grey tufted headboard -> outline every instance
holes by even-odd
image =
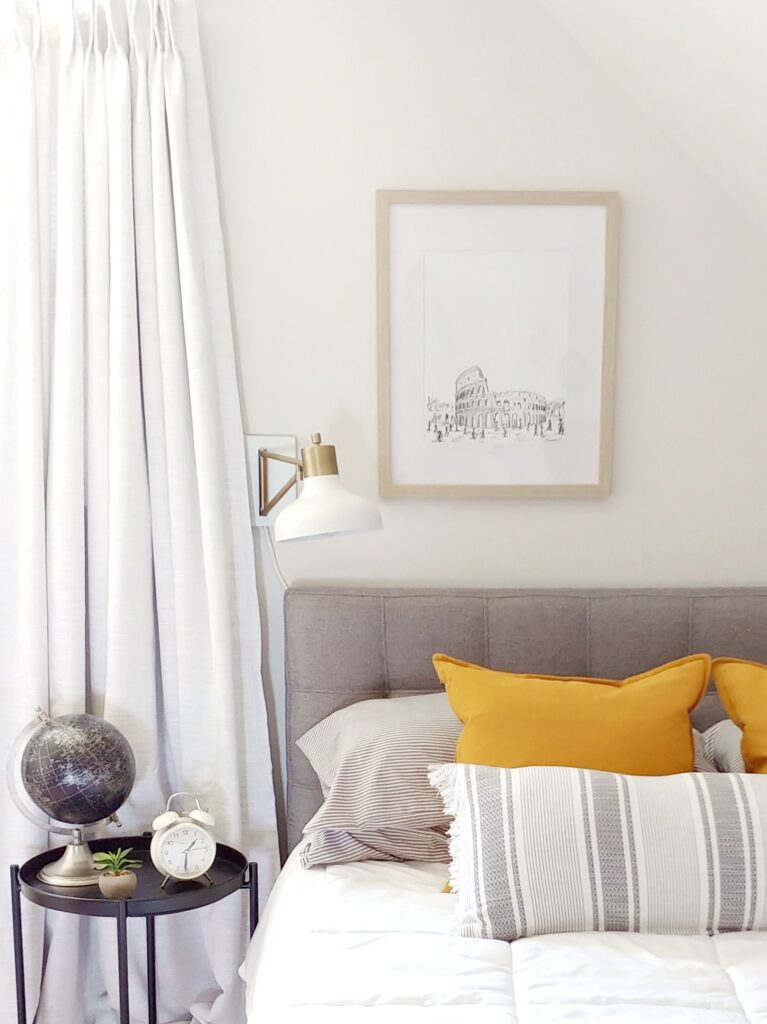
[[[767,662],[767,589],[615,590],[425,590],[305,588],[288,590],[285,599],[288,792],[288,849],[292,849],[322,798],[315,775],[294,742],[303,732],[335,710],[361,699],[439,690],[430,659],[436,650],[489,666],[517,671],[621,678],[697,651]],[[694,724],[703,727],[725,716],[715,692],[709,692],[693,715]]]

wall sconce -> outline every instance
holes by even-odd
[[[294,487],[303,482],[300,492],[295,501],[280,512],[273,525],[276,541],[294,540],[313,536],[380,529],[382,525],[380,510],[376,504],[347,490],[340,481],[335,446],[323,443],[319,432],[311,436],[311,444],[301,449],[301,457],[297,458],[262,447],[258,448],[258,515],[265,518]],[[272,497],[268,493],[268,468],[270,461],[296,467],[293,476],[286,481]]]

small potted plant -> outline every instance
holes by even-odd
[[[130,856],[132,848],[123,849],[119,848],[114,851],[94,853],[93,858],[95,868],[101,872],[98,882],[102,895],[111,899],[126,899],[132,897],[136,890],[137,884],[137,877],[132,869],[141,868],[142,862]]]

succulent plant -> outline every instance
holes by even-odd
[[[93,855],[94,867],[98,870],[102,870],[109,874],[120,875],[132,869],[140,868],[143,866],[141,861],[130,857],[133,848],[123,849],[119,848],[114,851],[104,852],[98,852]]]

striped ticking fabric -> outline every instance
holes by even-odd
[[[742,730],[731,720],[727,719],[716,723],[707,729],[702,736],[704,757],[714,764],[716,770],[722,772],[736,772],[745,773],[746,769],[741,749],[743,734]],[[696,748],[696,765],[697,763],[697,746]]]
[[[715,772],[719,770],[716,765],[710,751],[707,752],[704,735],[697,730],[692,729],[694,748],[694,771]]]
[[[460,935],[508,940],[541,934],[580,931],[614,931],[688,934],[767,929],[767,776],[693,773],[658,777],[629,776],[570,768],[544,767],[505,769],[453,764],[432,767],[429,775],[454,820],[450,828],[451,884],[457,894]]]
[[[361,701],[331,714],[296,741],[317,775],[326,800],[303,830],[308,839],[299,856],[304,867],[362,860],[398,860],[449,861],[447,834],[449,822],[441,800],[428,781],[428,766],[436,761],[453,760],[462,725],[451,709],[445,693]]]

